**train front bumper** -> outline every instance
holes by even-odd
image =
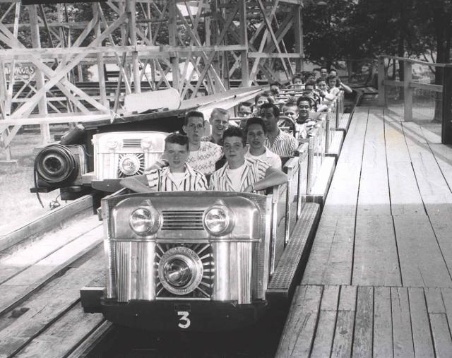
[[[240,305],[234,302],[225,302],[204,300],[200,301],[196,300],[171,301],[163,300],[152,301],[132,300],[127,303],[119,303],[113,300],[107,300],[103,298],[103,288],[85,288],[81,290],[81,302],[85,312],[92,313],[102,313],[106,319],[118,325],[154,331],[227,331],[245,327],[253,324],[262,318],[268,308],[268,303],[264,301],[259,301],[252,304]]]

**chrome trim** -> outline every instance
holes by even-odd
[[[162,210],[162,223],[161,230],[204,230],[203,221],[204,210]]]
[[[116,283],[115,281],[116,295],[118,302],[127,302],[132,299],[153,300],[155,297],[155,279],[153,262],[155,255],[155,244],[151,242],[115,242]]]

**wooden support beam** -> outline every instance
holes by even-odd
[[[441,142],[444,144],[452,144],[452,66],[450,64],[444,68],[444,80],[443,85],[444,87],[442,99],[442,123]]]
[[[299,54],[300,59],[296,60],[296,67],[295,72],[300,73],[304,68],[304,48],[303,29],[302,8],[301,4],[294,7],[294,27],[295,49],[295,53]]]
[[[40,39],[40,33],[38,23],[38,18],[36,5],[28,5],[27,8],[29,13],[30,19],[31,30],[32,44],[34,48],[41,48]],[[41,90],[44,88],[44,75],[39,68],[36,72],[36,83],[38,92],[42,91],[42,94],[37,100],[38,104],[39,112],[42,115],[47,115],[46,91]],[[49,126],[45,124],[41,124],[41,129],[42,143],[46,144],[50,142],[50,130]],[[20,127],[16,126],[13,130],[14,135],[16,134]]]
[[[251,84],[250,81],[250,76],[248,62],[248,32],[247,19],[246,17],[247,13],[246,2],[241,0],[240,4],[239,13],[241,33],[240,41],[241,45],[245,46],[245,50],[240,52],[241,66],[242,87],[247,87]]]

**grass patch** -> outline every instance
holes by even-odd
[[[17,164],[10,164],[0,163],[0,235],[4,235],[17,228],[51,211],[50,205],[59,195],[59,189],[49,193],[44,193],[40,194],[44,207],[42,207],[37,198],[36,194],[30,193],[30,189],[34,186],[33,174],[34,156],[33,150],[41,145],[41,136],[38,134],[25,133],[17,135],[11,143],[11,159],[17,160]],[[0,161],[6,160],[6,154],[5,150],[0,150]],[[58,200],[62,206],[66,203]]]

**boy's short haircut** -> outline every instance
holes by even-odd
[[[292,97],[289,97],[287,101],[284,103],[283,107],[296,106],[297,106],[297,98],[294,96],[290,96]]]
[[[262,126],[264,134],[267,134],[267,130],[265,124],[265,123],[262,118],[258,117],[251,117],[253,118],[249,118],[246,123],[244,132],[245,132],[246,136],[251,125],[256,124]]]
[[[166,149],[166,144],[170,143],[174,144],[178,144],[182,146],[186,146],[187,150],[189,150],[189,140],[187,136],[179,133],[172,133],[167,136],[164,141],[165,141],[165,151]]]
[[[190,111],[186,113],[184,120],[184,125],[187,125],[188,123],[188,119],[193,117],[198,118],[202,118],[204,122],[204,116],[202,112],[196,111]]]
[[[246,146],[246,137],[243,130],[241,128],[234,126],[230,126],[232,127],[228,127],[223,133],[223,142],[228,137],[238,137],[242,139],[242,142],[243,146]]]
[[[327,82],[327,78],[319,77],[316,81],[317,85],[321,82]]]
[[[273,113],[275,117],[279,117],[280,113],[280,111],[279,107],[272,103],[264,103],[260,108],[260,110],[272,108],[273,109]]]
[[[239,102],[238,108],[240,108],[242,106],[248,107],[252,107],[253,105],[252,103],[248,102],[241,102],[240,104]]]
[[[270,92],[269,91],[265,91],[255,96],[255,104],[257,104],[258,100],[262,97],[266,97],[268,99],[269,103],[274,103],[274,101]]]
[[[316,87],[316,81],[314,80],[307,80],[305,83],[305,87],[307,86],[311,86]]]
[[[221,108],[217,107],[219,108],[214,108],[211,113],[210,118],[210,119],[212,118],[214,114],[218,113],[219,114],[227,117],[228,120],[230,116],[230,115],[228,111],[225,109]]]
[[[299,106],[299,105],[302,101],[306,101],[309,102],[311,107],[313,107],[315,103],[312,102],[314,102],[312,98],[307,96],[300,96],[297,100],[297,106]]]
[[[302,74],[295,74],[292,78],[292,83],[293,83],[295,79],[300,79],[303,83],[303,78]]]

